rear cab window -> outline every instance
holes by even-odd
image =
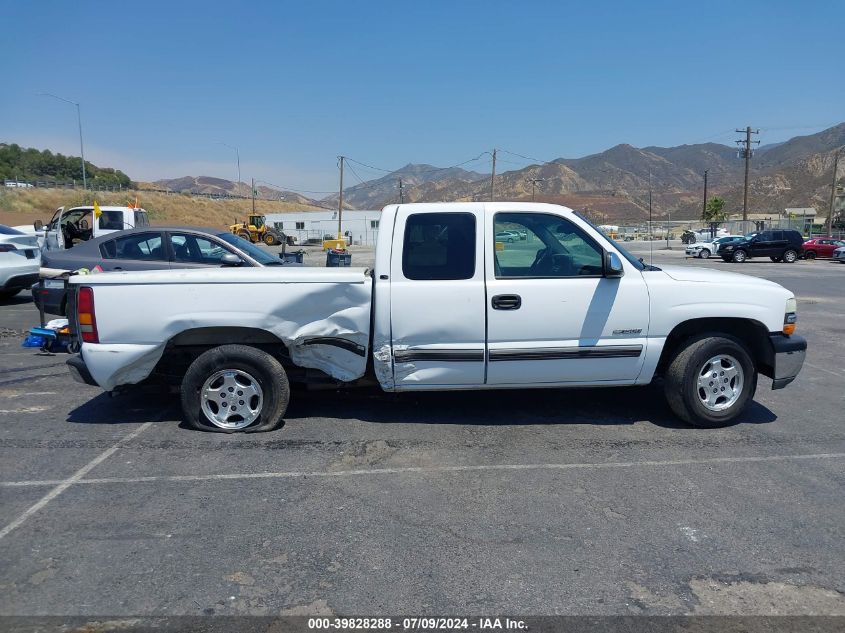
[[[473,278],[475,272],[476,244],[476,219],[473,213],[422,213],[410,215],[406,221],[402,257],[402,269],[404,277],[410,280],[461,280]]]

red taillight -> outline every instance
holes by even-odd
[[[80,334],[83,342],[94,343],[99,343],[94,305],[93,290],[89,287],[80,287],[77,300],[77,311]]]

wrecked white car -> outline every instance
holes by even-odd
[[[277,427],[289,403],[289,383],[379,384],[385,391],[548,388],[553,387],[645,385],[662,376],[668,401],[676,415],[694,425],[714,428],[734,421],[754,396],[759,373],[771,378],[773,389],[787,386],[802,368],[807,343],[796,335],[796,301],[789,291],[774,283],[737,274],[685,267],[659,268],[643,264],[574,211],[557,205],[501,202],[392,205],[382,211],[374,269],[224,269],[113,273],[71,278],[70,316],[81,350],[67,362],[76,379],[108,390],[158,379],[179,385],[185,419],[195,428],[228,432],[266,430]],[[503,242],[496,236],[525,232],[526,239]]]

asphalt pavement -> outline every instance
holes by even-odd
[[[821,261],[780,264],[754,260],[744,265],[685,259],[681,250],[664,251],[654,243],[653,261],[733,270],[776,281],[794,291],[799,301],[799,333],[809,339],[809,352],[801,376],[785,390],[771,391],[769,379],[761,378],[755,402],[736,426],[714,430],[691,429],[674,420],[657,387],[404,395],[387,395],[375,390],[295,392],[283,428],[270,434],[222,435],[190,431],[182,425],[176,396],[143,392],[112,397],[70,380],[62,357],[20,348],[23,331],[38,321],[28,296],[0,307],[0,615],[47,615],[436,614],[845,614],[845,502],[845,364],[845,265]],[[371,265],[372,250],[353,250],[353,265]],[[636,242],[631,250],[649,260],[649,245]]]

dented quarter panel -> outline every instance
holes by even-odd
[[[337,380],[352,381],[364,375],[369,351],[369,331],[372,284],[364,269],[331,270],[314,268],[276,270],[252,268],[248,269],[228,269],[115,273],[73,277],[71,283],[93,287],[100,344],[83,343],[82,356],[99,386],[109,390],[119,385],[138,383],[148,376],[160,358],[168,341],[179,334],[196,328],[215,327],[254,328],[272,333],[287,346],[292,361],[299,366],[323,371]],[[360,349],[345,349],[331,343],[331,338],[347,341]]]

